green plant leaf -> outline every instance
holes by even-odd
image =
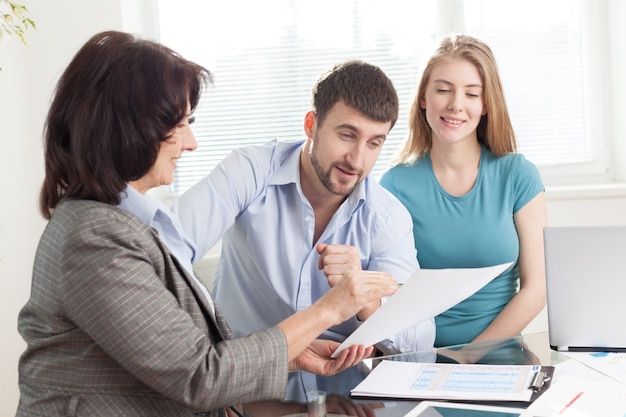
[[[6,36],[4,35],[15,36],[25,45],[27,45],[26,35],[26,31],[30,29],[36,30],[35,22],[30,18],[26,16],[28,10],[26,6],[11,0],[0,0],[0,41]],[[2,71],[2,67],[0,67],[0,72]]]

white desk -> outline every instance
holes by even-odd
[[[549,347],[548,332],[521,335],[517,337],[437,349],[427,352],[417,352],[364,360],[359,367],[329,378],[336,381],[336,392],[329,392],[327,403],[330,417],[335,416],[356,415],[347,410],[354,407],[364,409],[377,417],[400,417],[417,405],[420,401],[403,400],[351,399],[349,393],[371,370],[379,360],[388,359],[403,361],[424,361],[424,358],[430,358],[437,362],[454,362],[448,355],[461,349],[465,358],[474,358],[473,363],[486,364],[513,364],[518,365],[535,364],[556,366],[552,385],[556,384],[565,375],[589,381],[617,383],[613,378],[576,360],[572,360],[566,354],[554,351]],[[252,417],[278,416],[306,416],[302,405],[291,403],[269,402],[248,411]]]

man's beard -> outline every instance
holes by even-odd
[[[332,163],[327,171],[324,171],[316,155],[315,150],[310,153],[311,162],[314,169],[319,179],[326,189],[330,192],[334,194],[344,196],[348,196],[355,188],[362,179],[362,171],[359,176],[353,185],[352,184],[347,191],[340,186],[334,185],[331,179],[331,174],[333,170],[338,164],[336,163]]]

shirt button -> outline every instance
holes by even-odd
[[[311,217],[309,216],[305,216],[304,220],[305,222],[309,222],[311,219]]]

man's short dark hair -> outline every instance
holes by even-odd
[[[379,122],[390,122],[393,128],[398,116],[399,101],[396,90],[392,82],[379,67],[359,60],[352,60],[336,65],[320,77],[313,88],[312,109],[317,115],[318,124],[322,124],[328,112],[337,102],[342,101],[348,106],[353,108],[372,120]]]

